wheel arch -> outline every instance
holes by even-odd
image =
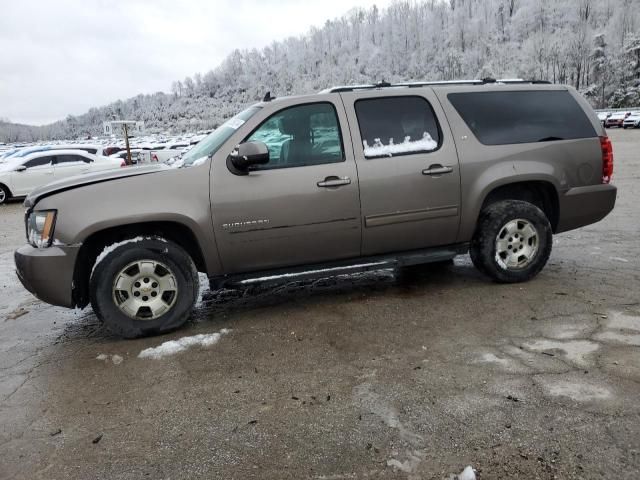
[[[486,192],[476,216],[476,225],[483,209],[496,202],[504,200],[519,200],[526,201],[535,205],[543,211],[551,224],[552,230],[555,233],[557,229],[559,220],[559,197],[558,192],[554,184],[547,180],[525,180],[505,183],[495,186]]]
[[[11,190],[7,184],[3,182],[0,182],[0,187],[4,188],[7,193],[8,193],[8,197],[5,200],[5,201],[11,198],[13,198],[13,194]]]
[[[194,232],[187,226],[181,223],[173,221],[152,221],[148,222],[125,224],[107,228],[94,232],[86,238],[81,247],[75,265],[73,287],[73,300],[78,307],[83,308],[89,304],[89,279],[96,259],[106,246],[138,236],[157,236],[173,242],[183,248],[193,260],[198,271],[207,273],[207,267],[201,246]]]

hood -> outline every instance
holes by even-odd
[[[14,170],[19,164],[19,162],[17,162],[13,159],[0,159],[0,172],[9,172]]]
[[[56,181],[37,188],[30,192],[24,202],[24,207],[31,208],[41,199],[62,191],[65,191],[89,185],[123,178],[141,175],[151,174],[163,171],[172,170],[164,164],[158,164],[138,167],[129,167],[79,175]]]

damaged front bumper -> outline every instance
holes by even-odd
[[[80,248],[79,246],[60,246],[56,245],[46,248],[36,248],[30,245],[24,245],[14,252],[14,257],[17,276],[25,288],[41,300],[52,305],[73,308],[75,304],[73,297],[73,280],[75,264]]]

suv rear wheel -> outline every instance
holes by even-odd
[[[181,326],[187,321],[196,301],[199,288],[198,275],[193,261],[187,253],[177,244],[157,238],[141,238],[122,243],[98,260],[91,275],[90,284],[91,304],[97,316],[114,333],[127,338],[132,338],[163,333],[173,330]]]
[[[552,246],[552,230],[548,219],[540,209],[531,203],[515,200],[505,200],[490,205],[481,212],[479,222],[470,247],[470,256],[477,269],[499,282],[510,283],[526,281],[538,274],[546,264],[550,255]]]

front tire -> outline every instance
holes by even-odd
[[[113,333],[126,338],[133,338],[161,334],[177,329],[187,321],[197,299],[199,284],[197,270],[191,257],[177,244],[157,238],[134,239],[120,244],[98,261],[91,275],[90,282],[90,294],[92,306],[97,316]]]
[[[545,214],[536,206],[528,202],[516,200],[507,200],[491,204],[481,212],[478,224],[470,246],[470,254],[472,261],[478,270],[498,282],[505,283],[513,283],[526,281],[537,275],[547,263],[552,247],[552,228]]]
[[[5,204],[11,197],[11,195],[8,189],[8,188],[1,184],[0,185],[0,205]]]

